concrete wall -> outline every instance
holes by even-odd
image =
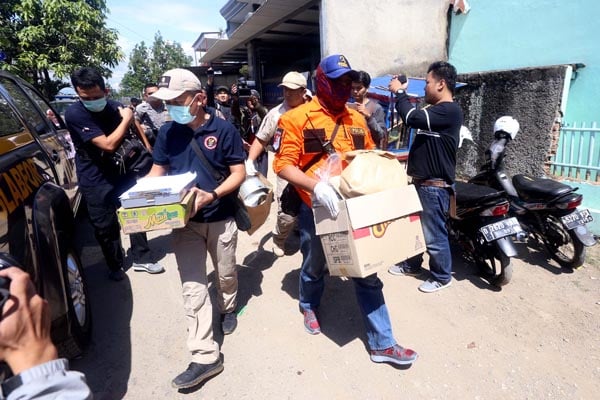
[[[372,77],[401,72],[413,76],[425,76],[427,66],[434,60],[446,60],[447,20],[448,0],[321,0],[321,42],[322,56],[338,53],[345,54],[353,68],[367,71]]]
[[[579,70],[571,84],[564,120],[567,124],[574,121],[590,122],[600,120],[600,103],[597,99],[600,88],[600,52],[598,48],[600,3],[596,0],[579,0],[573,1],[551,0],[505,0],[501,1],[479,0],[469,0],[472,9],[466,14],[452,16],[449,52],[449,60],[462,73],[564,64],[582,63],[587,66]]]
[[[526,173],[536,176],[543,176],[546,161],[552,145],[552,132],[553,122],[557,112],[562,94],[566,67],[562,66],[552,67],[490,72],[460,75],[458,79],[468,85],[457,90],[456,97],[465,115],[465,124],[471,131],[475,142],[465,141],[458,154],[457,175],[464,178],[474,176],[484,161],[484,153],[493,139],[493,125],[496,119],[504,115],[511,115],[520,122],[520,133],[509,145],[505,162],[509,174]]]

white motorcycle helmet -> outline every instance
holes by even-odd
[[[514,140],[520,128],[519,122],[511,116],[502,116],[495,121],[494,128],[494,133],[499,131],[503,131],[507,133],[512,137],[510,138]]]

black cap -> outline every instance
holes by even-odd
[[[230,92],[229,88],[226,86],[218,86],[216,89],[216,93],[218,93],[222,91],[224,91],[228,93]]]

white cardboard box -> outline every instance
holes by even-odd
[[[321,239],[330,274],[336,276],[365,277],[426,250],[420,219],[421,204],[414,185],[408,186],[339,201],[340,212],[336,220],[330,217],[328,211],[318,204],[314,209],[316,232]]]
[[[133,208],[178,203],[182,201],[185,195],[195,182],[196,174],[188,172],[183,174],[152,177],[145,177],[138,180],[136,184],[125,192],[120,197],[122,208]]]

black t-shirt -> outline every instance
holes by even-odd
[[[122,118],[118,108],[124,106],[120,103],[109,99],[105,108],[99,112],[91,112],[84,107],[81,100],[73,104],[65,111],[65,120],[76,150],[76,166],[79,185],[86,187],[109,183],[115,185],[124,179],[113,170],[105,167],[105,159],[102,155],[102,150],[94,145],[90,140],[101,135],[109,135],[121,124]]]
[[[414,141],[411,146],[408,159],[407,174],[414,178],[425,179],[442,179],[449,184],[453,184],[455,179],[456,157],[459,140],[459,134],[463,121],[463,114],[457,102],[444,102],[422,109],[415,109],[409,100],[407,94],[399,94],[396,106],[403,120],[409,127],[416,128],[417,132]]]
[[[230,172],[229,167],[236,164],[242,164],[245,159],[245,154],[242,141],[238,132],[232,124],[215,116],[214,109],[208,108],[211,119],[195,131],[187,126],[171,121],[162,126],[159,131],[153,152],[154,163],[169,168],[169,174],[175,175],[190,172],[197,172],[196,186],[205,191],[209,192],[215,189],[218,185],[212,174],[204,166],[190,144],[191,139],[196,140],[210,165],[223,176],[228,176]],[[209,222],[220,221],[233,216],[234,210],[234,201],[237,191],[227,196],[219,199],[198,211],[198,213],[191,219],[198,222]]]

